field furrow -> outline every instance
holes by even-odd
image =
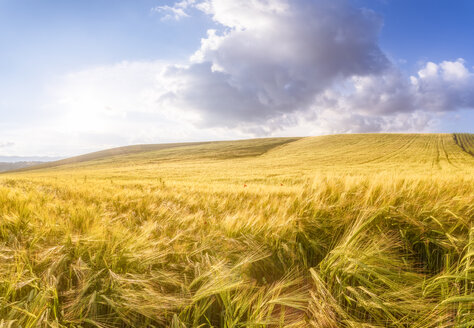
[[[474,134],[460,133],[462,134],[457,133],[455,134],[454,135],[454,139],[459,146],[466,152],[473,156],[474,156]]]

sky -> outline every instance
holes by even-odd
[[[302,136],[338,133],[407,132],[474,132],[474,19],[474,2],[469,0],[191,0],[170,1],[150,0],[89,0],[75,1],[53,0],[0,0],[0,157],[17,156],[65,157],[117,146],[136,144],[284,136]]]

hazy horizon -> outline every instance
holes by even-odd
[[[0,99],[0,159],[43,158],[62,158],[119,146],[136,144],[243,139],[256,137],[305,136],[338,133],[389,132],[474,132],[474,48],[472,44],[474,3],[467,0],[454,1],[362,0],[313,1],[307,0],[258,0],[254,1],[204,0],[162,1],[158,0],[118,1],[106,0],[77,2],[20,0],[0,1],[0,85],[2,92]]]

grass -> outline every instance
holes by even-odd
[[[474,158],[457,145],[452,135],[341,135],[294,139],[265,139],[185,145],[104,157],[88,161],[0,176],[0,327],[380,327],[472,327],[474,323]]]

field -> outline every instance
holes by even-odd
[[[320,327],[474,327],[474,157],[467,152],[468,135],[432,134],[361,134],[184,144],[116,151],[28,171],[0,175],[0,327],[100,327]]]

